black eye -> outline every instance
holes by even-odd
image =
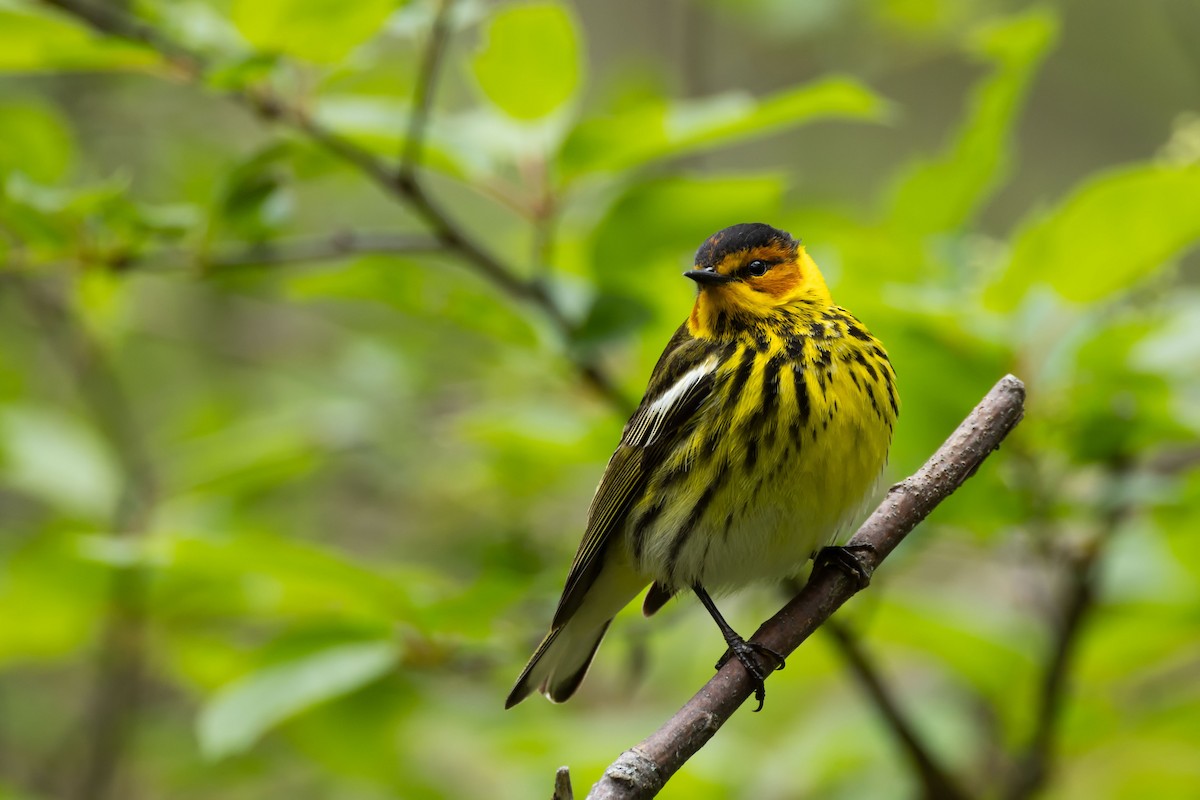
[[[757,277],[765,274],[769,266],[764,260],[753,260],[747,265],[746,270],[749,275]]]

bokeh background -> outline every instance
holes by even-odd
[[[765,711],[739,714],[662,792],[668,798],[907,798],[922,793],[915,771],[847,660],[860,653],[965,797],[1188,798],[1200,796],[1200,586],[1200,5],[1190,0],[1029,2],[922,0],[528,3],[287,0],[0,0],[0,798],[521,798],[549,796],[554,768],[569,763],[580,795],[616,755],[653,730],[707,679],[722,646],[705,613],[686,600],[645,621],[633,607],[617,621],[578,697],[560,707],[535,699],[505,713],[502,699],[551,615],[597,479],[658,352],[690,306],[694,287],[678,276],[705,235],[734,222],[767,220],[804,238],[839,299],[888,344],[904,401],[888,477],[912,472],[999,377],[1011,370],[1029,385],[1027,418],[1001,451],[919,529],[840,615],[842,638],[819,632],[772,681]],[[728,601],[727,615],[748,632],[782,603],[780,589],[760,586]],[[422,77],[430,42],[437,42],[437,81]]]

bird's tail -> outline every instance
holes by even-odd
[[[610,563],[597,577],[578,609],[567,620],[552,628],[542,641],[525,667],[506,701],[505,708],[511,708],[537,689],[554,702],[563,702],[572,696],[584,678],[612,618],[650,582],[626,567]]]
[[[611,618],[597,629],[581,630],[570,622],[559,628],[553,628],[543,640],[529,661],[506,700],[505,708],[510,708],[523,700],[536,689],[544,694],[554,702],[563,702],[572,696],[585,676],[611,620]]]

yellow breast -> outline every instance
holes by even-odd
[[[680,589],[699,583],[713,591],[797,573],[818,549],[832,542],[862,508],[884,466],[898,409],[893,372],[881,345],[846,311],[830,306],[823,309],[806,308],[785,317],[779,327],[752,330],[730,343],[717,373],[717,385],[692,428],[650,478],[647,490],[630,514],[626,539],[638,570],[660,582]]]

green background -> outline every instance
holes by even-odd
[[[520,798],[549,796],[554,768],[569,763],[580,796],[619,753],[655,729],[706,680],[722,645],[708,617],[688,599],[645,621],[634,607],[619,617],[578,697],[559,707],[536,698],[505,713],[502,700],[550,618],[595,485],[625,419],[620,404],[580,375],[599,368],[629,402],[693,299],[681,272],[705,236],[734,222],[768,221],[803,238],[838,299],[884,340],[897,371],[903,407],[887,477],[909,475],[1006,371],[1028,383],[1027,418],[1001,450],[915,533],[839,617],[866,651],[933,753],[971,797],[1014,797],[1039,719],[1054,718],[1044,796],[1060,798],[1200,797],[1200,270],[1200,5],[1188,0],[1022,2],[929,0],[454,4],[416,177],[454,227],[517,279],[502,287],[459,250],[428,252],[430,220],[392,181],[437,6],[388,0],[135,0],[102,6],[153,28],[158,48],[101,36],[75,17],[32,0],[0,0],[0,798]],[[764,712],[738,714],[662,793],[669,798],[906,798],[920,792],[914,773],[827,632],[817,633],[772,680]],[[782,604],[779,589],[757,586],[722,605],[745,633]],[[1071,598],[1083,600],[1062,686],[1046,682]],[[331,130],[367,158],[350,164],[319,133]]]

